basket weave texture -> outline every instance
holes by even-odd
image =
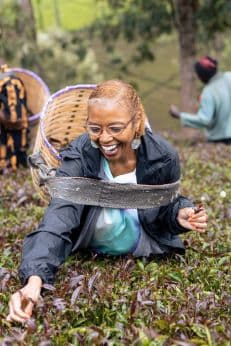
[[[33,72],[26,69],[20,68],[11,68],[10,71],[12,71],[16,77],[20,78],[25,86],[27,101],[27,105],[28,109],[33,113],[29,118],[29,121],[31,124],[38,123],[41,112],[50,95],[49,89],[42,79],[38,75]]]
[[[85,128],[87,116],[87,107],[88,99],[92,91],[95,87],[95,85],[74,85],[61,90],[52,95],[49,99],[41,114],[39,126],[34,147],[33,154],[40,152],[47,166],[54,168],[60,167],[61,159],[59,153],[61,149],[68,145],[73,139],[85,132]],[[44,186],[39,186],[39,179],[40,181],[38,170],[31,168],[32,179],[36,190],[44,201],[48,202],[50,198],[48,192]]]

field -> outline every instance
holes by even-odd
[[[69,30],[81,28],[89,25],[97,16],[102,6],[97,5],[97,1],[93,0],[55,0],[57,1],[49,0],[42,0],[38,1],[34,0],[32,1],[35,12],[37,25],[38,30],[44,31],[49,30],[55,27],[58,27]]]
[[[198,142],[194,147],[188,143],[179,143],[176,139],[177,135],[164,133],[178,147],[182,165],[182,193],[197,202],[203,201],[207,209],[209,217],[208,233],[201,234],[190,232],[183,236],[187,249],[186,255],[163,261],[135,259],[131,257],[107,258],[98,257],[93,254],[78,254],[69,258],[59,271],[55,287],[47,286],[30,322],[24,326],[16,324],[12,325],[5,320],[8,309],[7,305],[11,293],[20,288],[17,270],[21,255],[22,241],[25,235],[36,227],[44,212],[44,206],[33,189],[29,170],[21,170],[16,173],[0,177],[0,185],[2,193],[0,210],[0,345],[33,345],[37,346],[60,345],[102,345],[201,346],[230,346],[231,335],[230,324],[230,290],[231,206],[230,202],[231,190],[231,147],[220,145],[216,146]]]
[[[154,48],[155,58],[155,62],[146,62],[131,68],[129,74],[123,76],[117,66],[110,64],[108,55],[102,43],[94,38],[90,42],[96,54],[99,69],[103,74],[105,79],[117,78],[121,78],[133,83],[138,90],[144,104],[151,123],[155,129],[163,129],[170,128],[179,129],[178,124],[168,116],[168,110],[171,103],[179,104],[179,89],[180,87],[178,73],[178,51],[176,37],[162,37]],[[37,26],[38,31],[55,30],[59,28],[67,30],[72,30],[81,29],[89,25],[105,11],[105,7],[103,1],[89,0],[70,0],[66,1],[62,0],[55,1],[49,0],[42,0],[38,1],[34,0],[33,1]],[[119,41],[117,50],[122,56],[126,53],[127,56],[131,55],[133,50],[132,46],[128,46],[126,42]],[[79,84],[83,81],[77,81]]]

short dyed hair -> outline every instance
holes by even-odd
[[[138,135],[141,136],[144,134],[145,129],[145,125],[147,121],[147,117],[144,110],[141,100],[133,86],[123,81],[119,80],[108,80],[97,85],[95,89],[92,92],[89,98],[89,104],[95,99],[107,98],[108,99],[114,99],[119,105],[128,109],[132,116],[134,115],[139,116],[141,121]]]

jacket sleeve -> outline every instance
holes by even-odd
[[[202,93],[200,105],[198,112],[196,114],[192,114],[183,112],[180,113],[180,117],[182,125],[195,128],[201,129],[206,128],[210,128],[213,124],[214,117],[215,111],[215,101],[211,93],[207,90],[206,90]]]
[[[72,238],[73,232],[78,232],[83,206],[71,203],[55,197],[50,203],[41,222],[36,230],[26,236],[23,246],[22,260],[19,270],[19,276],[24,285],[32,274],[40,276],[43,282],[52,284],[54,281],[55,274],[58,268],[66,259],[71,252],[72,248]],[[64,155],[62,165],[57,171],[56,176],[81,176],[82,174],[80,159],[76,158],[70,158],[68,155]]]
[[[183,227],[178,223],[177,219],[178,211],[183,208],[188,207],[193,207],[194,205],[192,201],[183,196],[179,195],[173,202],[166,206],[164,206],[159,209],[159,213],[157,218],[159,223],[162,227],[161,228],[166,230],[175,235],[189,231],[189,230]],[[180,167],[179,158],[177,153],[175,153],[175,157],[172,159],[170,164],[168,168],[168,183],[174,182],[180,179]]]

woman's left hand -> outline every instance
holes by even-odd
[[[177,220],[180,225],[185,228],[196,231],[200,233],[204,233],[206,231],[208,218],[206,210],[204,208],[200,208],[199,212],[194,208],[182,208],[184,209],[179,209],[177,217]]]

